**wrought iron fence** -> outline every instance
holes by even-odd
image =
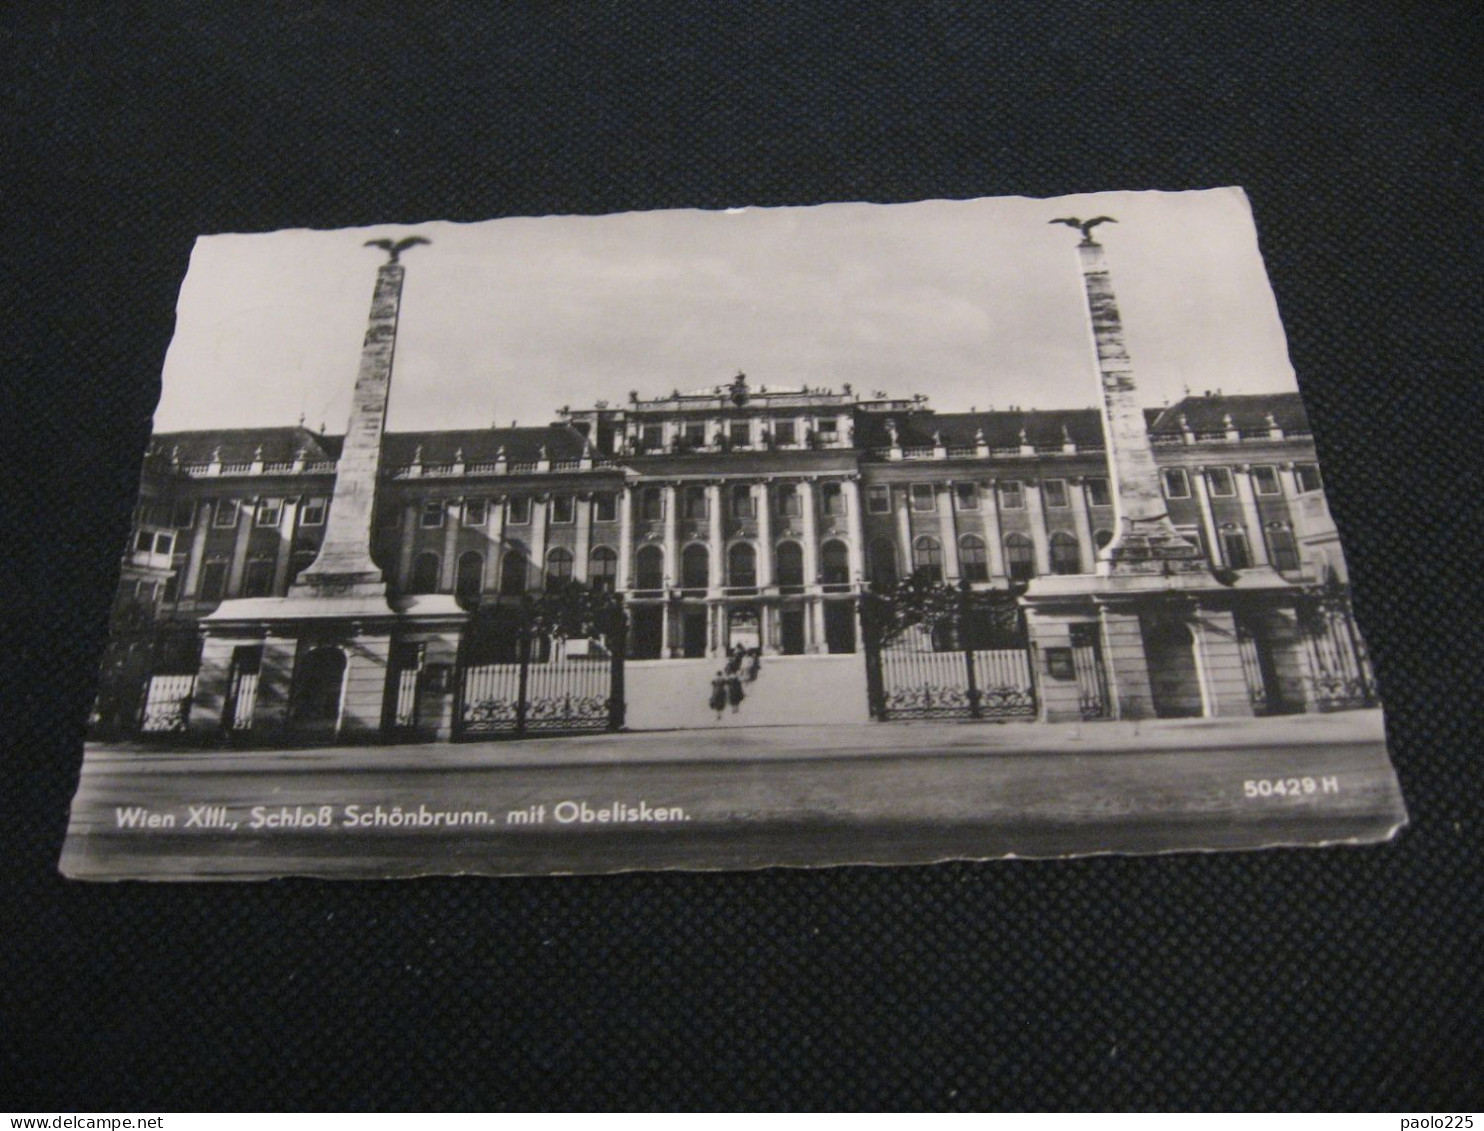
[[[624,720],[623,671],[626,633],[620,599],[611,595],[572,594],[543,604],[536,602],[494,611],[488,618],[475,618],[461,653],[454,737],[464,739],[619,730]]]
[[[1301,616],[1306,632],[1312,684],[1316,706],[1323,712],[1376,706],[1379,702],[1377,688],[1365,644],[1356,627],[1347,592],[1337,586],[1313,596],[1307,605],[1301,605]]]
[[[973,592],[914,577],[886,590],[877,590],[864,599],[862,613],[867,669],[867,688],[872,716],[880,720],[939,718],[1000,719],[1034,717],[1038,711],[1035,684],[1024,619],[1013,591]]]
[[[152,675],[147,686],[140,722],[140,731],[144,734],[185,733],[197,677],[188,674]]]

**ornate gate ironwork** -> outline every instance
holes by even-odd
[[[1023,613],[1018,604],[1019,590],[974,592],[914,576],[889,589],[874,592],[863,599],[862,620],[867,668],[867,688],[872,716],[879,720],[938,718],[1000,719],[1034,717],[1038,711],[1033,672]]]
[[[1336,583],[1307,591],[1298,602],[1298,613],[1307,641],[1310,671],[1316,707],[1322,712],[1377,706],[1379,698],[1366,647],[1355,624],[1347,586]]]
[[[196,680],[195,674],[158,674],[151,677],[146,690],[140,725],[141,734],[179,734],[185,732]]]
[[[1079,705],[1082,719],[1110,718],[1112,712],[1107,673],[1102,654],[1099,624],[1072,624],[1070,628],[1074,669],[1079,689]]]
[[[112,739],[139,737],[162,738],[185,734],[200,658],[201,640],[194,624],[146,623],[122,626],[115,622],[100,672],[99,690],[90,729],[93,738]]]
[[[573,587],[549,592],[536,601],[479,611],[461,646],[454,737],[462,740],[618,730],[623,726],[625,629],[621,599],[600,590],[584,590]]]

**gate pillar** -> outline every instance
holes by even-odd
[[[1212,717],[1251,717],[1254,713],[1252,698],[1243,667],[1237,630],[1233,612],[1230,608],[1216,608],[1206,605],[1197,607],[1195,626],[1195,642],[1198,649],[1207,716]]]
[[[1049,722],[1079,721],[1083,716],[1082,698],[1074,664],[1071,625],[1074,620],[1086,621],[1088,609],[1079,613],[1036,609],[1026,615],[1038,692],[1040,721]]]
[[[1136,608],[1120,609],[1106,605],[1101,612],[1112,705],[1115,718],[1139,719],[1153,717],[1153,695],[1147,658],[1145,653],[1140,617]]]

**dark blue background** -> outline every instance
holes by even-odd
[[[1447,1109],[1484,1103],[1484,894],[1481,890],[1481,460],[1479,19],[1474,3],[1330,3],[346,5],[33,5],[5,19],[3,389],[7,512],[0,981],[0,1107],[153,1109],[285,1106],[1284,1107]],[[550,213],[1230,185],[1247,187],[1348,550],[1414,825],[1394,847],[1351,850],[697,876],[184,886],[68,884],[55,871],[115,572],[181,278],[197,233]]]

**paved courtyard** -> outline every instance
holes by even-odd
[[[360,877],[441,873],[605,872],[642,868],[724,868],[810,864],[887,863],[1115,851],[1144,852],[1384,839],[1406,820],[1387,757],[1378,710],[1259,720],[1194,720],[1060,725],[941,723],[671,731],[481,743],[259,751],[89,747],[61,867],[75,878],[264,878],[288,874]]]

